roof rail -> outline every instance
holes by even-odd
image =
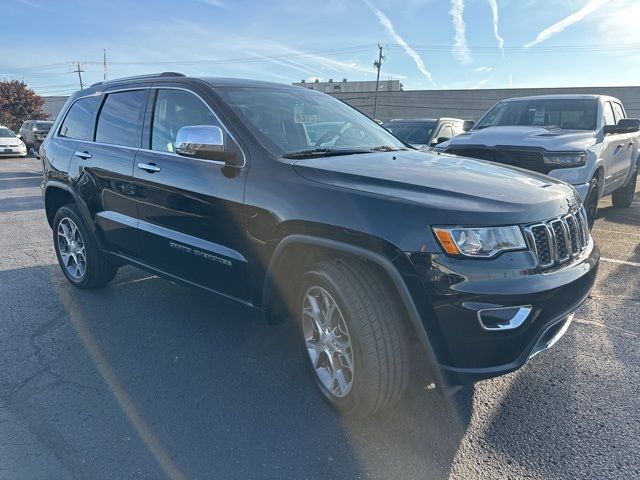
[[[134,76],[124,77],[106,81],[97,82],[91,85],[91,87],[113,82],[118,82],[123,81],[143,79],[150,78],[177,77],[185,77],[186,75],[182,73],[178,72],[163,72],[159,73],[149,74]]]

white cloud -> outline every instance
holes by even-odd
[[[494,36],[496,39],[499,48],[504,59],[504,39],[500,36],[499,31],[499,14],[498,9],[497,0],[488,0],[488,2],[492,11],[493,25]]]
[[[401,46],[407,55],[413,59],[419,71],[426,77],[429,82],[433,83],[432,76],[430,72],[426,68],[422,59],[415,50],[414,51],[396,31],[392,23],[385,14],[374,6],[367,0],[363,0],[364,2],[371,10],[375,14],[382,25],[388,33],[394,40],[397,43]]]
[[[488,78],[480,81],[474,85],[471,86],[470,89],[479,89],[481,88],[488,83],[491,79],[492,78]]]
[[[221,0],[197,0],[208,5],[215,7],[224,7],[227,5]]]
[[[611,1],[612,0],[589,0],[587,4],[577,11],[558,22],[545,29],[539,33],[535,40],[525,45],[525,48],[529,48],[542,42],[554,36],[569,27],[583,20],[584,18],[593,13]]]
[[[475,69],[476,72],[487,73],[488,73],[494,70],[493,69],[492,67],[480,66]]]
[[[463,17],[464,7],[464,0],[451,0],[451,9],[449,12],[452,17],[455,31],[453,53],[462,64],[468,64],[471,60],[470,52],[467,43],[465,32],[466,28]]]

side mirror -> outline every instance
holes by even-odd
[[[640,131],[640,119],[632,118],[628,118],[624,119],[620,119],[617,125],[604,125],[603,130],[604,135],[613,134],[617,134],[632,133]]]
[[[465,120],[462,125],[462,130],[465,132],[467,132],[472,129],[475,125],[475,121],[471,120]]]
[[[176,136],[176,153],[183,156],[201,159],[219,161],[225,162],[229,166],[237,166],[237,152],[225,150],[223,130],[218,126],[202,125],[195,126],[185,126],[180,128]]]
[[[19,134],[15,136],[22,141],[23,141],[23,139],[22,135]]]
[[[450,137],[438,137],[435,143],[436,145],[447,141],[450,140]]]

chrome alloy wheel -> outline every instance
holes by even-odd
[[[74,221],[68,217],[64,217],[58,224],[57,237],[58,248],[62,262],[68,274],[73,278],[78,280],[82,279],[85,274],[87,264],[84,241],[78,228]]]
[[[341,312],[336,302],[326,290],[318,286],[313,286],[304,294],[302,316],[302,328],[308,354],[312,365],[322,385],[334,396],[341,399],[348,395],[353,385],[354,375],[354,361],[353,350],[348,330]]]

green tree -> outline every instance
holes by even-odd
[[[27,86],[23,81],[15,80],[0,81],[0,124],[7,127],[15,132],[18,131],[23,121],[35,119],[45,119],[49,116],[42,109],[43,104],[45,103],[44,99]]]

